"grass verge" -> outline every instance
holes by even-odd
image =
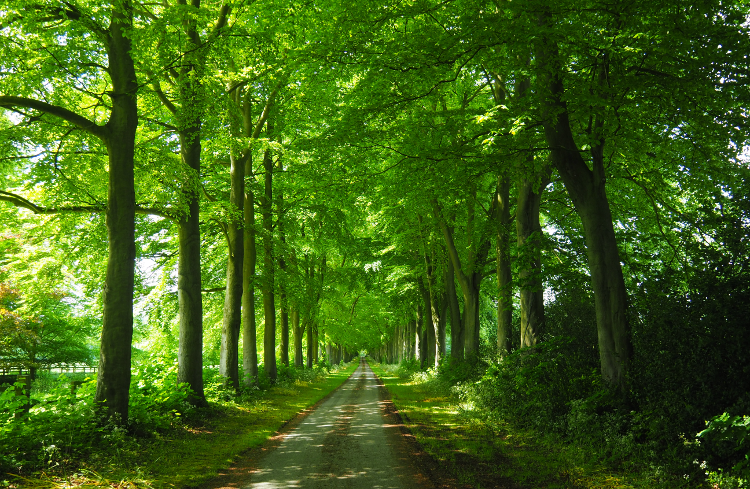
[[[666,487],[663,482],[641,474],[621,474],[598,463],[589,461],[584,453],[572,446],[564,445],[531,430],[520,430],[500,421],[488,419],[473,411],[472,406],[462,406],[446,388],[425,380],[418,375],[400,378],[396,366],[379,364],[370,359],[370,366],[385,385],[403,420],[426,451],[461,484],[473,488],[553,489],[602,488],[610,489]]]
[[[94,452],[70,474],[60,467],[24,477],[14,476],[0,484],[9,488],[38,489],[69,487],[98,487],[137,488],[196,487],[215,477],[219,471],[228,467],[244,453],[263,444],[271,436],[299,413],[321,400],[342,384],[354,371],[358,365],[356,361],[313,381],[300,381],[257,391],[253,394],[239,399],[222,401],[191,416],[174,429],[148,438],[138,438],[116,433],[111,435],[123,437],[114,450]]]

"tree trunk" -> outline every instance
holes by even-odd
[[[426,321],[422,301],[418,301],[417,312],[415,338],[415,358],[419,364],[421,369],[423,369],[426,362],[425,356],[426,350],[424,331],[425,328],[424,323]]]
[[[544,330],[544,293],[541,277],[541,259],[542,231],[539,219],[540,205],[542,194],[549,182],[550,172],[546,169],[539,174],[540,181],[538,190],[536,190],[535,180],[521,179],[518,186],[518,192],[516,216],[518,260],[518,277],[520,292],[520,315],[521,347],[533,347],[539,342]]]
[[[306,365],[308,369],[312,368],[314,364],[314,341],[312,319],[308,316],[306,321],[307,349],[307,359]]]
[[[179,221],[178,226],[179,259],[178,264],[179,341],[178,354],[178,383],[188,383],[194,395],[190,397],[192,403],[199,406],[207,406],[203,388],[203,338],[200,245],[200,224],[198,184],[200,176],[200,158],[201,146],[198,126],[190,130],[180,131],[180,145],[182,161],[195,172],[195,180],[183,187],[188,203],[188,214]]]
[[[453,262],[449,259],[446,265],[444,278],[446,290],[446,296],[450,314],[451,330],[451,357],[455,360],[463,361],[464,357],[464,341],[463,326],[458,299],[455,286],[455,276]]]
[[[231,186],[229,203],[231,212],[229,221],[226,225],[227,229],[229,254],[227,265],[225,300],[224,305],[220,357],[220,373],[224,378],[225,384],[235,390],[239,390],[239,335],[241,326],[243,285],[244,247],[244,231],[242,227],[242,220],[237,217],[235,213],[239,213],[244,216],[244,203],[245,193],[244,188],[245,162],[237,159],[230,151],[230,176]]]
[[[415,360],[417,356],[416,342],[418,325],[416,318],[412,315],[408,322],[408,327],[406,339],[408,354],[408,360]]]
[[[427,362],[431,365],[437,366],[440,362],[441,356],[440,352],[442,348],[440,341],[439,329],[441,323],[439,297],[442,295],[438,293],[435,275],[434,258],[433,258],[429,240],[423,236],[424,257],[427,282],[427,288],[429,296],[429,307],[427,311],[430,321],[428,321],[428,330],[426,333],[428,353],[427,358]],[[420,227],[422,229],[422,219],[419,217]]]
[[[316,365],[319,361],[319,326],[315,320],[312,325],[313,341],[313,360]]]
[[[204,97],[201,71],[205,64],[205,53],[200,49],[202,45],[195,21],[185,22],[185,32],[189,47],[185,55],[180,76],[179,91],[179,109],[172,105],[160,91],[164,104],[178,119],[181,158],[184,164],[194,172],[193,179],[182,186],[188,205],[188,214],[178,222],[179,259],[178,270],[179,333],[178,364],[178,382],[188,384],[193,392],[189,401],[198,406],[207,406],[203,388],[203,372],[202,355],[203,343],[200,246],[200,224],[199,187],[201,167],[201,131]],[[223,26],[228,12],[222,9],[215,29]],[[200,9],[199,2],[193,1],[192,8]]]
[[[465,358],[470,359],[475,359],[479,352],[479,296],[482,276],[480,268],[486,259],[489,251],[489,240],[484,237],[479,239],[479,245],[476,247],[473,228],[474,224],[474,202],[476,198],[476,189],[472,190],[475,197],[467,199],[467,209],[468,213],[466,231],[468,243],[468,257],[466,261],[466,271],[462,270],[462,265],[453,237],[453,233],[443,218],[437,200],[433,199],[433,204],[435,215],[440,224],[450,259],[453,264],[454,273],[458,280],[462,290],[464,299],[463,325]],[[493,198],[490,216],[494,215],[496,202]]]
[[[257,258],[255,220],[255,200],[253,190],[246,185],[244,208],[244,249],[242,311],[243,364],[245,385],[252,385],[257,382],[258,372],[257,341],[255,310],[255,281]],[[246,161],[245,171],[246,175],[252,175],[253,171],[252,164],[252,158],[248,157]]]
[[[447,316],[448,306],[447,295],[444,290],[440,302],[438,328],[436,334],[437,352],[436,367],[445,358],[446,350],[446,334]]]
[[[479,351],[479,304],[480,294],[481,274],[474,272],[469,275],[466,286],[462,287],[464,295],[463,328],[465,332],[465,354],[468,359],[475,359]]]
[[[427,353],[426,357],[427,367],[439,365],[439,355],[437,352],[436,335],[436,331],[439,326],[439,318],[436,318],[434,315],[428,314],[429,321],[427,321],[427,328],[425,332],[426,336]],[[430,308],[436,311],[436,307],[431,297],[430,304]]]
[[[537,49],[539,79],[543,86],[539,88],[549,95],[544,106],[544,129],[546,141],[551,151],[551,158],[582,221],[595,299],[601,371],[605,382],[623,392],[630,358],[630,333],[627,312],[627,298],[611,213],[606,193],[606,174],[604,166],[603,138],[591,150],[591,170],[586,164],[575,142],[570,125],[567,103],[564,99],[563,68],[559,64],[558,46],[553,42],[543,37]],[[593,124],[597,137],[602,137],[603,118],[598,114]],[[600,75],[600,82],[606,81],[606,69]],[[546,23],[548,19],[542,17],[542,24]]]
[[[507,175],[498,176],[497,195],[497,223],[496,250],[498,293],[497,316],[497,346],[499,355],[504,356],[510,353],[511,346],[513,300],[513,291],[511,273],[510,248],[510,227],[511,223],[510,206],[510,180]]]
[[[294,366],[297,368],[303,368],[304,364],[303,353],[303,330],[300,324],[300,315],[298,306],[293,305],[290,312],[292,322],[292,326],[294,345]]]
[[[402,361],[407,361],[409,357],[408,356],[408,336],[409,326],[407,322],[401,323],[400,336],[400,345],[401,357]]]
[[[283,249],[278,252],[278,258],[280,278],[279,277],[280,300],[281,326],[281,344],[280,359],[282,364],[289,367],[289,320],[286,284],[287,279],[286,274],[287,268]],[[283,189],[277,187],[276,196],[277,227],[281,246],[285,246],[284,221],[283,217],[284,213]],[[279,170],[283,170],[280,157],[278,163]]]
[[[270,150],[266,150],[264,156],[264,173],[265,189],[262,203],[263,217],[264,268],[263,291],[263,300],[265,321],[264,334],[264,369],[269,379],[274,383],[277,378],[276,353],[276,319],[274,285],[273,232],[272,214],[273,192],[272,188],[273,180],[273,161]],[[269,122],[267,130],[271,133],[271,126]]]
[[[128,0],[114,4],[109,30],[107,52],[112,85],[110,94],[112,102],[111,116],[105,127],[108,136],[105,141],[109,158],[108,204],[106,215],[109,250],[103,296],[103,319],[98,376],[95,401],[104,407],[108,416],[122,423],[127,423],[131,372],[131,351],[133,328],[133,304],[136,249],[135,244],[135,207],[134,158],[135,136],[138,123],[137,93],[138,85],[128,34],[133,25],[132,6]]]

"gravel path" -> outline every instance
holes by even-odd
[[[305,488],[424,489],[433,487],[415,464],[413,449],[407,442],[399,426],[393,422],[394,415],[386,413],[384,391],[363,359],[358,369],[343,385],[283,437],[279,446],[259,459],[249,480],[241,485],[245,489]]]

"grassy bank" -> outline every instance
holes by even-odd
[[[166,429],[133,434],[111,429],[86,450],[79,450],[71,457],[51,457],[46,468],[33,472],[10,475],[0,484],[9,487],[30,487],[43,488],[79,486],[132,487],[193,487],[208,481],[249,449],[260,446],[275,432],[300,412],[316,403],[342,384],[357,367],[356,361],[340,369],[332,371],[327,375],[303,375],[265,390],[251,390],[237,397],[208,386],[207,393],[212,406],[185,414],[173,413],[171,426]]]
[[[469,404],[461,404],[459,395],[429,373],[417,373],[401,370],[392,365],[380,365],[371,360],[370,364],[373,370],[383,381],[403,419],[422,446],[461,484],[475,488],[526,488],[530,489],[585,488],[638,488],[679,487],[651,472],[642,472],[624,466],[616,469],[591,460],[586,451],[529,429],[519,429],[501,421],[493,420],[477,411]]]

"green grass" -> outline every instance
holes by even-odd
[[[299,413],[318,402],[342,384],[356,369],[358,362],[353,362],[339,370],[331,373],[324,378],[310,382],[298,381],[293,384],[277,386],[244,399],[222,402],[193,415],[171,431],[145,439],[125,436],[115,452],[96,452],[72,473],[60,473],[59,469],[24,477],[14,477],[10,482],[10,487],[39,489],[76,486],[165,488],[170,487],[193,487],[204,483],[216,476],[219,471],[227,468],[245,452],[260,445]]]
[[[478,488],[501,487],[522,487],[531,489],[594,488],[616,489],[634,487],[657,487],[658,482],[636,474],[619,474],[599,464],[587,461],[585,455],[574,447],[563,445],[530,430],[520,430],[500,421],[491,421],[474,412],[472,406],[461,406],[445,388],[423,380],[418,377],[400,378],[394,366],[380,365],[370,360],[372,369],[384,383],[404,421],[425,450],[461,483]]]

